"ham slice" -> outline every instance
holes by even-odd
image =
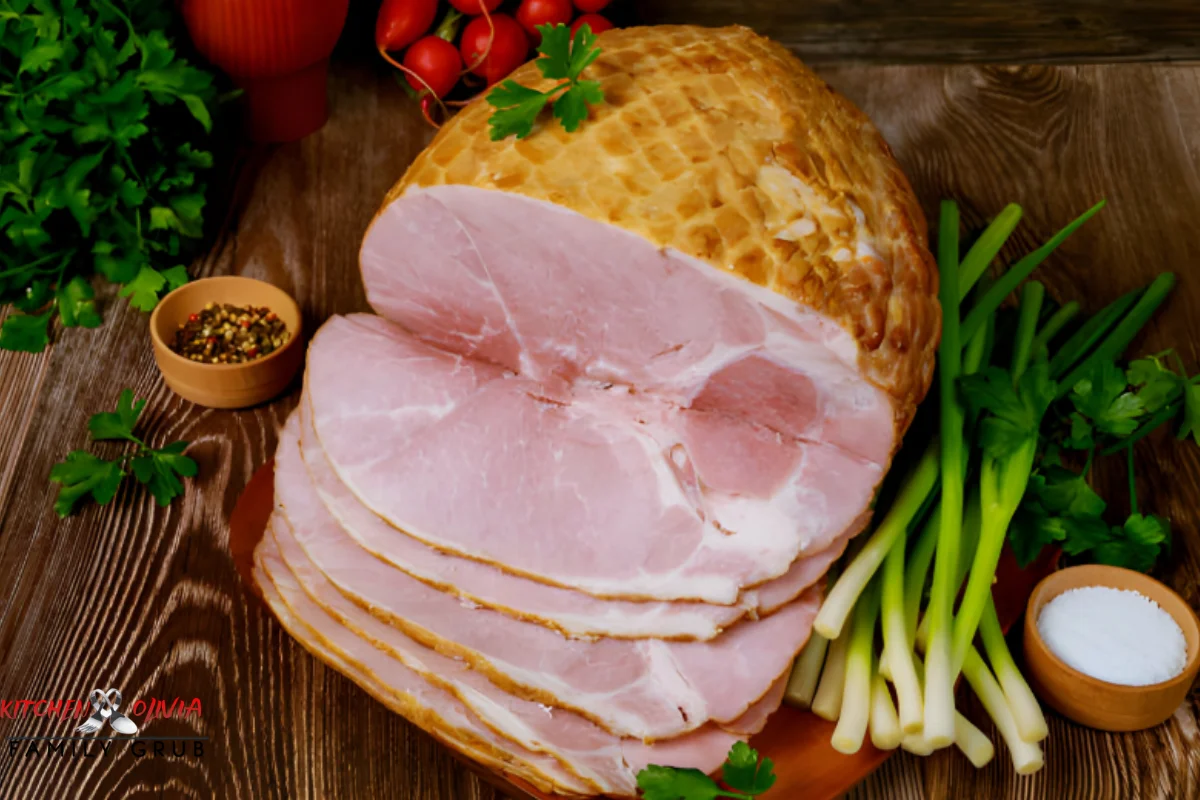
[[[303,461],[319,497],[348,534],[367,551],[416,578],[469,601],[518,618],[537,622],[572,636],[606,636],[624,638],[710,639],[749,612],[762,617],[790,602],[824,575],[831,563],[841,555],[850,537],[865,523],[865,517],[822,552],[796,560],[784,576],[743,593],[736,606],[720,606],[691,602],[677,603],[606,600],[513,575],[486,564],[445,554],[396,530],[360,503],[331,469],[311,427],[306,393],[298,410]],[[284,470],[282,480],[291,481],[290,471],[297,468],[291,449],[281,444],[278,470]]]
[[[786,436],[723,410],[683,408],[612,384],[539,382],[433,346],[376,317],[333,318],[316,334],[309,351],[307,381],[314,430],[334,472],[365,506],[408,534],[436,548],[492,564],[528,578],[605,597],[735,603],[742,589],[782,576],[801,553],[823,551],[852,526],[869,503],[883,467],[839,447]],[[804,349],[844,381],[848,397],[835,400],[839,408],[865,402],[891,424],[891,408],[828,355],[828,347],[807,342]]]
[[[527,751],[552,755],[569,773],[608,794],[635,794],[637,771],[650,763],[660,763],[669,758],[673,764],[711,771],[720,766],[733,742],[760,729],[769,715],[780,705],[785,684],[782,678],[764,698],[729,726],[735,732],[726,734],[713,725],[668,741],[647,745],[638,740],[617,738],[576,714],[522,699],[505,692],[460,661],[439,654],[376,619],[344,597],[323,577],[289,536],[275,536],[279,562],[268,559],[264,565],[272,581],[291,609],[316,631],[334,636],[341,627],[354,631],[363,642],[350,642],[352,649],[341,653],[352,665],[360,657],[376,657],[362,645],[368,643],[457,698],[489,728]],[[283,563],[287,569],[281,570],[272,563]]]
[[[628,640],[601,638],[593,641],[565,639],[553,630],[470,605],[386,565],[356,545],[320,502],[305,471],[294,466],[297,459],[296,425],[288,425],[281,438],[275,496],[288,524],[275,531],[281,540],[291,536],[317,568],[361,606],[423,644],[462,659],[501,686],[523,698],[576,711],[614,734],[649,740],[666,739],[694,730],[709,722],[733,722],[772,688],[809,636],[821,594],[815,587],[765,620],[741,622],[710,642],[673,642],[654,639]]]
[[[435,686],[354,636],[350,631],[337,625],[317,627],[307,624],[284,600],[271,575],[285,572],[268,537],[256,550],[255,577],[266,601],[283,626],[315,656],[351,678],[378,700],[455,749],[496,770],[511,773],[546,790],[582,794],[594,793],[595,788],[571,775],[554,759],[546,755],[526,752],[494,733],[449,693]],[[353,657],[357,665],[351,663],[341,654]],[[291,598],[299,603],[299,596],[292,591]],[[319,612],[311,617],[320,625]]]

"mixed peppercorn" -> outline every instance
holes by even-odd
[[[264,357],[283,346],[292,337],[285,324],[275,313],[264,307],[239,307],[229,304],[218,304],[209,302],[200,312],[191,314],[177,331],[171,349],[180,355],[197,362],[216,364],[238,364]]]

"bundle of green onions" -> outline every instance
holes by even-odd
[[[995,751],[989,739],[955,708],[955,686],[960,673],[981,701],[1011,753],[1016,772],[1027,775],[1044,765],[1040,742],[1049,733],[1042,711],[1009,652],[991,593],[1002,546],[1046,443],[1040,431],[1048,408],[1100,366],[1120,355],[1174,286],[1170,273],[1119,299],[1066,335],[1080,309],[1076,302],[1044,310],[1044,287],[1027,276],[1104,203],[1097,204],[993,280],[986,272],[1019,221],[1022,209],[1012,204],[999,214],[960,260],[958,207],[951,201],[942,202],[937,247],[943,325],[937,381],[937,431],[917,457],[902,452],[890,494],[877,505],[875,530],[846,562],[816,618],[813,635],[795,663],[786,699],[837,723],[831,743],[841,752],[856,753],[868,732],[875,747],[925,754],[954,744],[978,767],[990,761]],[[1006,297],[1021,288],[1014,328],[998,316]]]

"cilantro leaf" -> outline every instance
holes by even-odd
[[[157,303],[159,294],[167,282],[163,274],[150,267],[143,266],[133,280],[129,281],[119,292],[120,296],[129,298],[130,305],[142,311],[151,311]]]
[[[752,795],[756,795],[766,792],[774,785],[776,778],[773,772],[773,761],[766,757],[759,763],[759,754],[744,742],[738,741],[732,746],[722,770],[722,780],[733,789]]]
[[[75,276],[72,280],[56,291],[57,306],[62,324],[66,327],[78,326],[88,328],[98,327],[101,323],[101,318],[94,304],[94,291],[90,283],[81,276]]]
[[[1147,411],[1143,400],[1133,393],[1127,391],[1127,375],[1111,361],[1100,361],[1071,388],[1071,400],[1077,411],[1091,420],[1096,430],[1118,436],[1126,436],[1137,428],[1137,419]]]
[[[47,312],[39,315],[9,314],[0,327],[0,349],[29,352],[41,352],[49,343],[48,327],[52,312]]]
[[[721,795],[721,790],[714,780],[697,769],[683,769],[653,765],[649,765],[637,774],[637,785],[642,791],[644,800],[713,800]]]
[[[65,461],[55,465],[50,472],[50,480],[61,485],[53,508],[59,517],[68,516],[80,500],[90,494],[98,504],[105,505],[113,499],[125,474],[121,461],[105,461],[84,451],[71,451]]]
[[[133,429],[139,416],[147,401],[143,399],[135,402],[131,389],[124,389],[119,395],[116,412],[103,412],[95,414],[89,419],[88,428],[93,440],[127,439],[137,441],[133,434]]]

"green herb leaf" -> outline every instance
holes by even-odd
[[[569,132],[574,132],[588,116],[588,105],[603,102],[603,95],[598,81],[579,81],[558,98],[553,107],[553,116],[559,119],[564,129]]]
[[[56,293],[57,306],[62,324],[66,327],[78,326],[88,328],[98,327],[102,321],[94,302],[94,291],[90,283],[81,276],[76,276],[64,286],[59,288]]]
[[[979,430],[979,442],[986,452],[995,458],[1005,458],[1024,443],[1038,436],[1042,418],[1055,396],[1056,386],[1049,377],[1048,366],[1043,359],[1028,367],[1015,388],[1009,371],[991,366],[976,374],[964,376],[959,381],[964,397],[976,413],[985,411],[992,412],[981,420]]]
[[[1094,545],[1093,553],[1097,562],[1147,572],[1153,567],[1170,533],[1169,523],[1162,517],[1132,514],[1121,527],[1113,527],[1108,540]]]
[[[1138,388],[1137,395],[1147,413],[1155,413],[1168,404],[1171,393],[1185,380],[1165,366],[1157,355],[1132,361],[1126,371],[1126,377],[1129,384]]]
[[[146,403],[145,398],[135,402],[133,392],[129,389],[125,389],[119,395],[116,412],[103,412],[95,414],[89,419],[88,428],[93,440],[128,439],[134,441],[133,430],[139,416]]]
[[[49,343],[48,328],[52,312],[47,312],[39,315],[9,314],[0,328],[0,349],[29,352],[41,352]]]
[[[541,57],[534,62],[544,77],[561,81],[547,91],[541,92],[523,86],[510,79],[503,82],[489,92],[486,99],[496,110],[489,119],[489,135],[493,142],[512,135],[522,139],[530,135],[537,117],[548,103],[553,106],[553,114],[568,132],[574,132],[587,117],[588,105],[603,102],[603,94],[598,81],[581,81],[580,76],[584,69],[598,58],[600,50],[594,46],[595,37],[588,26],[582,26],[573,36],[565,24],[537,26],[542,35],[542,42],[538,49]]]
[[[133,307],[143,311],[151,311],[159,300],[159,292],[166,286],[167,281],[163,274],[150,267],[142,267],[134,279],[127,283],[119,292],[120,296],[129,298],[129,302]]]
[[[759,754],[744,742],[738,741],[732,746],[722,767],[722,781],[734,791],[726,791],[714,780],[699,770],[650,765],[637,774],[637,786],[642,790],[644,800],[711,800],[718,797],[736,797],[751,800],[768,791],[776,782],[771,759],[763,758],[760,763]]]
[[[1071,400],[1076,409],[1091,420],[1096,430],[1118,436],[1126,436],[1137,428],[1137,419],[1145,413],[1145,404],[1136,394],[1127,391],[1127,375],[1111,361],[1099,361],[1071,390]]]
[[[1190,433],[1196,443],[1200,446],[1200,384],[1189,384],[1184,391],[1184,404],[1183,421],[1177,437],[1181,440],[1185,439]]]
[[[68,516],[80,500],[90,494],[98,504],[106,504],[113,499],[125,474],[121,461],[105,461],[84,451],[72,451],[66,459],[53,467],[50,474],[50,480],[61,485],[53,508],[59,517]]]
[[[637,774],[637,785],[642,791],[644,800],[712,800],[721,794],[720,788],[714,780],[698,770],[649,765]]]
[[[759,762],[759,754],[744,742],[738,741],[732,746],[722,770],[722,780],[733,789],[752,795],[758,795],[767,791],[774,785],[776,777],[773,773],[773,763],[768,757]]]

